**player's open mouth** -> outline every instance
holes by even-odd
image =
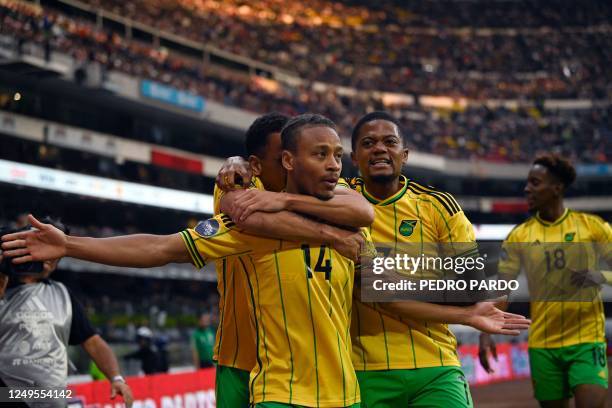
[[[391,166],[391,160],[387,159],[378,159],[374,160],[370,160],[369,163],[370,167],[377,168],[386,168],[390,166]]]

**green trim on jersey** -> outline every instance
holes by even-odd
[[[227,264],[227,260],[223,258],[222,263],[222,269],[223,291],[223,296],[222,300],[223,308],[223,313],[221,313],[221,320],[219,326],[219,332],[218,355],[221,355],[221,348],[223,335],[224,319],[226,311],[226,291],[227,287],[226,282]]]
[[[305,269],[305,281],[307,290],[309,311],[311,323],[313,337],[313,341],[315,369],[316,388],[316,392],[317,406],[319,405],[319,397],[320,399],[319,390],[319,376],[318,365],[317,346],[317,342],[313,311],[312,308],[310,285],[309,278],[308,278],[310,271],[310,265],[306,265],[306,259],[304,263]]]
[[[558,225],[564,221],[569,215],[571,211],[569,208],[566,208],[562,216],[558,219],[552,222],[546,221],[541,218],[538,211],[535,216],[535,219],[541,224],[546,227],[554,226]]]
[[[268,366],[270,366],[270,359],[268,353],[266,335],[266,331],[264,327],[264,323],[263,314],[261,310],[260,292],[258,275],[256,266],[251,256],[252,255],[248,255],[249,261],[251,264],[253,272],[254,270],[255,279],[255,283],[257,287],[257,297],[259,308],[259,312],[261,319],[261,326],[263,337],[263,342],[265,354]],[[265,399],[266,377],[266,373],[264,373],[263,382],[263,387],[262,394]],[[255,304],[253,304],[253,308],[255,309]]]
[[[199,269],[203,268],[205,265],[205,263],[198,251],[194,241],[191,235],[188,231],[185,230],[180,232],[180,234],[184,242],[192,260],[195,266]]]
[[[259,325],[255,305],[255,297],[253,292],[253,288],[248,274],[247,269],[241,256],[239,259],[243,268],[248,286],[251,304],[253,307],[253,314],[255,327],[256,347],[256,359],[259,370],[257,374],[250,383],[250,392],[252,396],[254,393],[254,385],[257,378],[263,369],[263,364],[260,358],[259,353],[259,347],[260,343],[259,334]]]
[[[408,188],[409,180],[404,176],[400,174],[400,184],[403,180],[403,185],[398,192],[387,198],[383,200],[381,200],[368,193],[366,189],[364,184],[362,188],[362,193],[365,198],[371,203],[376,205],[385,206],[393,203],[401,199],[406,192]]]
[[[232,299],[233,309],[235,312],[236,308],[236,294],[235,275],[236,274],[232,273]],[[234,354],[233,362],[233,366],[235,366],[238,355],[239,349],[239,341],[236,341],[236,346]],[[238,320],[237,318],[234,318],[234,323],[236,336],[239,337]],[[244,264],[242,264],[243,268],[245,268]],[[247,274],[246,269],[245,269],[245,274],[246,272]]]
[[[277,251],[274,251],[275,265],[276,273],[279,286],[279,291],[281,302],[281,306],[283,314],[283,319],[286,337],[290,354],[291,369],[291,373],[289,385],[289,401],[292,402],[292,389],[294,370],[293,356],[290,339],[288,332],[287,320],[286,315],[283,296],[282,285],[280,277],[280,272],[279,268]]]

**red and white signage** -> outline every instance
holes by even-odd
[[[215,369],[204,369],[192,372],[173,374],[163,374],[135,377],[129,377],[127,381],[132,390],[135,402],[132,408],[216,408],[215,395]],[[108,381],[96,381],[87,383],[68,385],[73,391],[73,402],[69,403],[69,407],[97,408],[119,408],[124,407],[121,397],[117,397],[113,400],[110,399],[110,385]]]

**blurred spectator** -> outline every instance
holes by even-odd
[[[160,335],[155,338],[154,343],[158,351],[159,357],[159,371],[165,373],[169,371],[168,339],[168,337],[164,335]]]
[[[153,332],[147,327],[142,326],[137,330],[136,339],[138,345],[138,349],[131,353],[124,355],[123,359],[133,359],[141,361],[141,369],[145,375],[149,375],[162,372],[161,359],[159,351],[153,343]]]
[[[194,366],[197,368],[203,368],[212,367],[214,364],[213,357],[213,353],[216,335],[215,330],[212,324],[210,313],[203,313],[200,317],[198,326],[194,331],[192,335],[191,342]]]

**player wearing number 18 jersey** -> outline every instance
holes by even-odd
[[[499,264],[500,277],[514,280],[521,270],[526,271],[531,299],[531,317],[533,322],[529,332],[529,353],[532,377],[536,399],[545,407],[567,406],[569,398],[575,395],[577,407],[603,407],[605,403],[608,375],[605,338],[605,318],[598,286],[606,281],[604,275],[593,268],[597,265],[596,258],[604,258],[610,266],[612,262],[612,229],[600,217],[563,208],[563,194],[576,177],[575,171],[568,161],[556,155],[544,155],[535,160],[528,177],[525,190],[529,208],[536,214],[513,229],[503,244],[504,254]],[[557,292],[571,294],[574,298],[560,296]],[[565,292],[558,291],[570,288]]]

